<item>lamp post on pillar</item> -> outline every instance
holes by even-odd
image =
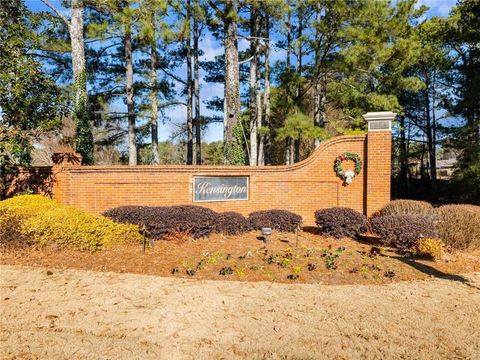
[[[397,114],[389,111],[385,112],[369,112],[363,115],[368,124],[366,160],[366,185],[365,212],[368,217],[377,212],[390,201],[391,187],[391,149],[392,137],[391,133],[392,123]]]

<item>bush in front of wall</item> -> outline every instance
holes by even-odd
[[[440,239],[424,238],[418,240],[414,247],[415,253],[419,256],[427,259],[434,260],[440,260],[444,253],[444,247],[443,243]]]
[[[444,241],[445,245],[453,249],[459,250],[476,249],[480,248],[480,206],[468,205],[445,205],[435,209],[436,219],[436,225],[439,237]]]
[[[129,206],[110,209],[103,214],[117,222],[134,224],[139,226],[140,228],[145,227],[149,236],[156,239],[162,239],[167,237],[173,233],[188,233],[193,238],[198,238],[207,236],[214,230],[218,214],[210,209],[198,206],[188,205],[182,205],[178,206],[155,207],[139,206]]]
[[[284,232],[293,232],[299,228],[302,222],[302,217],[299,215],[286,210],[267,210],[263,211],[259,211],[253,212],[249,215],[248,220],[252,228],[252,229],[259,230],[266,227],[272,228],[272,229]]]
[[[220,233],[226,235],[236,235],[243,234],[251,230],[250,224],[248,220],[244,216],[239,213],[235,212],[224,212],[218,214],[215,225],[215,232]]]
[[[118,244],[141,241],[141,237],[137,226],[118,224],[104,217],[92,215],[81,210],[62,205],[51,199],[40,195],[22,195],[0,202],[0,213],[1,243],[20,243],[29,245],[48,246],[78,250],[96,251],[104,247]]]
[[[420,215],[429,216],[433,214],[433,208],[431,204],[427,202],[422,201],[410,200],[395,200],[390,202],[379,211],[380,216],[399,215]]]
[[[321,234],[331,236],[336,238],[351,237],[355,237],[364,232],[367,231],[367,218],[362,214],[352,209],[343,207],[334,207],[332,208],[322,209],[315,212],[316,223]]]
[[[391,215],[387,216],[381,216],[373,218],[371,220],[372,227],[375,233],[380,236],[384,245],[395,247],[401,250],[407,250],[413,247],[419,239],[430,237],[435,237],[436,233],[434,224],[432,218],[428,216],[412,215]]]

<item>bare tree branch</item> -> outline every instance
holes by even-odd
[[[44,4],[57,14],[66,24],[70,29],[70,22],[55,6],[48,0],[41,0]]]

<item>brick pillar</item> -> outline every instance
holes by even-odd
[[[82,156],[77,153],[54,153],[52,157],[53,164],[52,168],[52,172],[54,177],[54,183],[52,188],[52,192],[53,198],[59,202],[64,204],[68,204],[69,194],[69,180],[68,173],[66,169],[71,166],[80,166],[82,161]]]
[[[396,114],[392,112],[370,112],[362,116],[368,122],[368,128],[366,158],[366,215],[370,216],[378,211],[390,201],[391,185],[391,144],[392,140],[391,127],[391,123],[395,118]]]

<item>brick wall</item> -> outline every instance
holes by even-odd
[[[99,214],[110,208],[127,205],[145,205],[152,206],[192,204],[208,207],[216,211],[236,211],[246,215],[255,210],[278,209],[286,209],[302,215],[306,226],[314,225],[314,210],[335,206],[349,207],[369,215],[376,211],[390,200],[390,151],[391,132],[373,132],[365,136],[337,137],[324,142],[309,158],[291,166],[238,167],[234,166],[188,166],[184,165],[172,166],[62,166],[56,177],[56,181],[53,191],[54,197],[63,203],[80,208],[92,213]],[[193,176],[249,176],[249,199],[243,201],[209,202],[194,203],[192,191]],[[359,154],[364,165],[361,172],[350,185],[346,186],[334,173],[333,164],[336,157],[343,152],[354,152]],[[344,164],[344,168],[352,167],[352,164]]]

